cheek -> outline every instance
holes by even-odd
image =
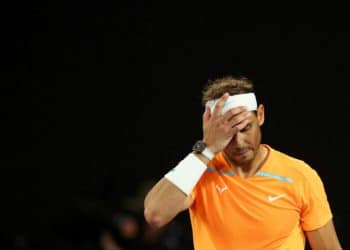
[[[261,139],[261,135],[259,130],[253,130],[255,131],[250,131],[247,135],[247,141],[249,141],[249,144],[256,146],[260,144]]]
[[[258,145],[260,144],[261,140],[261,134],[259,129],[256,133],[254,140],[255,140],[255,144]]]

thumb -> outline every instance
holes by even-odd
[[[210,108],[206,106],[205,108],[205,112],[203,114],[203,123],[207,122],[211,117],[211,112]]]

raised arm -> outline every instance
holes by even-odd
[[[144,214],[146,221],[155,227],[159,228],[163,226],[169,222],[180,212],[185,210],[190,207],[193,202],[191,196],[186,194],[182,191],[175,185],[171,182],[165,178],[162,178],[150,191],[147,195],[144,202],[145,207]],[[202,160],[204,164],[208,164],[209,160],[202,156],[196,155],[200,159]]]
[[[212,114],[209,108],[206,109],[203,115],[203,140],[207,146],[214,154],[223,150],[235,134],[246,126],[248,122],[247,117],[249,116],[249,112],[243,107],[238,107],[230,109],[223,115],[221,114],[224,104],[229,96],[226,92],[219,100]],[[144,215],[147,222],[156,227],[161,227],[169,222],[180,212],[190,207],[193,201],[190,195],[191,190],[186,190],[189,192],[184,192],[174,183],[163,177],[149,192],[146,196],[144,203]],[[209,160],[201,154],[190,153],[193,161],[197,164],[202,164],[205,168],[209,161]],[[184,179],[191,178],[192,167],[187,165],[185,166],[189,167],[188,174],[181,176]],[[200,177],[198,176],[198,181]]]

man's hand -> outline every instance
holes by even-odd
[[[229,143],[235,135],[238,132],[244,128],[248,123],[247,117],[251,114],[245,107],[238,107],[230,109],[226,113],[222,115],[221,113],[227,99],[230,95],[226,92],[220,99],[216,105],[212,115],[209,107],[207,107],[203,115],[203,140],[207,146],[213,153],[217,153],[223,150]]]

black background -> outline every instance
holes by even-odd
[[[349,236],[348,155],[348,84],[350,31],[342,14],[335,12],[335,19],[326,15],[294,12],[286,18],[284,9],[277,16],[255,15],[251,11],[233,6],[200,5],[176,2],[148,3],[139,2],[117,3],[80,1],[55,4],[24,2],[2,8],[1,68],[1,156],[1,231],[8,235],[21,233],[41,244],[53,244],[60,237],[80,238],[82,227],[93,228],[93,222],[86,221],[86,211],[114,210],[125,197],[133,196],[145,180],[156,180],[189,151],[194,141],[201,137],[201,90],[207,80],[231,74],[248,76],[256,83],[259,101],[265,104],[266,120],[263,130],[263,142],[291,155],[302,159],[315,168],[323,180],[334,215],[335,225],[344,249],[350,248]]]

